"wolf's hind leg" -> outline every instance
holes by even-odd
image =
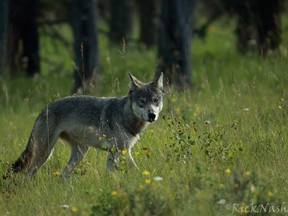
[[[87,152],[89,148],[89,147],[84,145],[74,144],[74,145],[70,143],[71,147],[71,156],[69,160],[62,173],[62,177],[65,178],[79,163],[83,159]]]
[[[37,140],[36,138],[32,138],[34,143],[34,152],[32,161],[27,173],[26,176],[28,179],[32,177],[47,160],[50,155],[53,148],[55,144],[58,137],[58,136],[56,133],[55,135],[51,135],[50,138],[46,137],[40,138],[40,136],[37,136]]]

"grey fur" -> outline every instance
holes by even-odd
[[[151,122],[156,121],[162,108],[163,90],[163,73],[152,82],[147,84],[143,83],[130,74],[131,86],[129,95],[122,97],[100,98],[89,96],[71,96],[58,100],[47,105],[40,114],[36,120],[26,148],[9,170],[13,172],[17,172],[28,167],[27,176],[29,178],[34,175],[37,171],[45,162],[49,156],[59,136],[71,145],[71,156],[67,164],[62,173],[63,178],[81,161],[88,151],[89,147],[93,147],[108,151],[106,166],[108,170],[113,170],[119,161],[119,150],[127,149],[128,157],[132,163],[138,168],[132,156],[131,150],[133,146],[139,138],[139,135]]]

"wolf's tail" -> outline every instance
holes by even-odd
[[[22,153],[18,159],[14,162],[10,168],[10,171],[14,172],[18,172],[28,167],[31,163],[34,153],[33,143],[29,140],[29,142],[26,148]]]
[[[34,148],[35,143],[33,142],[31,136],[25,150],[21,153],[20,157],[7,169],[6,173],[3,177],[3,179],[7,179],[12,173],[16,173],[21,171],[26,168],[30,165],[34,156]]]

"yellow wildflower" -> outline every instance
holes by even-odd
[[[250,176],[251,174],[251,172],[250,171],[246,171],[245,174],[245,176]]]
[[[116,191],[112,191],[111,194],[113,196],[117,196],[118,192]]]
[[[140,155],[140,152],[136,151],[135,153],[134,151],[134,156],[136,156],[136,157]]]
[[[60,176],[62,174],[58,171],[54,171],[53,174],[53,176]]]
[[[71,210],[72,212],[76,213],[78,211],[77,207],[73,206],[72,205]]]
[[[151,180],[150,179],[146,179],[145,182],[147,184],[151,184]]]
[[[144,170],[142,174],[145,176],[151,175],[150,174],[150,172],[146,170]]]
[[[230,175],[231,173],[232,172],[230,168],[228,168],[225,170],[225,174]]]

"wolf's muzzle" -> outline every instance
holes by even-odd
[[[148,114],[148,121],[151,122],[155,121],[156,119],[156,115],[154,113],[150,112]]]

